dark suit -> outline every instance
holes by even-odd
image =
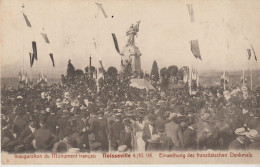
[[[9,128],[3,128],[1,131],[1,147],[2,151],[6,151],[11,152],[15,150],[15,145],[16,147],[18,143],[16,138]]]
[[[64,137],[67,123],[68,122],[68,118],[64,117],[61,117],[57,122],[58,129],[58,133],[57,134],[60,139],[62,139]]]
[[[132,149],[132,136],[131,132],[126,132],[125,128],[124,130],[121,131],[120,136],[120,145],[126,145],[131,151]]]
[[[150,137],[154,134],[157,134],[157,132],[155,128],[156,127],[153,127],[153,131],[151,133],[149,126],[149,125],[147,122],[144,126],[143,131],[142,138],[146,143],[145,148],[147,151],[148,145],[149,145],[147,140],[150,139],[152,138]]]
[[[183,149],[188,150],[195,150],[197,147],[196,137],[196,133],[195,130],[192,129],[188,127],[188,128],[185,129],[183,135]]]
[[[123,123],[119,121],[120,122],[116,122],[111,125],[110,138],[111,136],[111,145],[113,148],[113,149],[117,150],[117,149],[119,145],[118,141],[120,141],[120,132],[124,129],[124,125]]]
[[[170,122],[166,124],[165,125],[165,131],[167,136],[171,137],[173,144],[174,142],[174,147],[175,149],[179,149],[183,147],[182,144],[183,146],[183,134],[182,129],[179,124],[177,124],[173,121]]]
[[[161,147],[161,149],[157,151],[171,151],[173,149],[174,145],[170,137],[165,135],[166,134],[160,134],[160,140],[162,144]]]
[[[47,119],[47,124],[52,133],[56,133],[56,130],[57,118],[55,114],[50,114]]]

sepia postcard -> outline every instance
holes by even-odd
[[[260,10],[260,0],[110,0],[0,0],[1,110],[1,165],[85,165],[166,164],[260,164]]]

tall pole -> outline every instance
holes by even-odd
[[[225,85],[226,81],[226,71],[224,67],[223,81],[224,81],[224,90],[226,90],[226,83]]]
[[[97,72],[96,77],[97,77],[96,79],[97,93],[99,91],[98,76],[98,66],[99,62],[98,64],[99,60],[99,27],[100,29],[99,23],[100,25],[99,18],[99,6],[98,9],[98,16],[97,14],[98,22],[98,39],[97,43],[98,41],[97,48],[97,61],[96,74]]]
[[[252,77],[252,63],[250,63],[250,78],[251,88],[251,92],[253,88]]]
[[[243,80],[243,86],[245,83],[245,71],[243,67],[243,78],[242,76]]]
[[[89,62],[89,72],[88,70],[89,76],[92,76],[91,73],[91,63],[92,59],[91,61],[92,58],[90,53]],[[91,78],[92,78],[93,77],[91,77]]]

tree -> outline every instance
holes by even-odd
[[[188,73],[188,69],[190,69],[186,66],[181,67],[178,71],[177,74],[178,81],[179,80],[183,80],[184,74],[184,73]]]
[[[83,70],[79,69],[76,69],[75,71],[75,75],[76,77],[80,77],[84,75],[84,74]]]
[[[67,77],[68,81],[73,81],[75,76],[75,69],[72,63],[71,64],[71,60],[68,61],[67,72]]]
[[[109,67],[107,71],[107,75],[112,78],[113,78],[117,77],[118,71],[116,68],[111,66],[112,67]]]
[[[150,76],[152,81],[157,82],[159,81],[159,69],[156,61],[154,61],[152,67],[151,71],[151,75]]]
[[[169,74],[168,69],[165,67],[160,70],[160,74],[162,79],[161,86],[162,89],[164,90],[168,88],[169,80],[170,75]]]
[[[170,66],[168,68],[168,72],[171,78],[172,77],[176,77],[178,72],[178,67],[175,65]]]
[[[96,70],[94,66],[91,66],[91,75],[92,77],[95,71]],[[86,72],[89,76],[89,66],[85,67],[85,74]]]

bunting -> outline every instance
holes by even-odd
[[[115,49],[116,49],[118,53],[120,53],[120,49],[119,48],[117,39],[115,34],[113,33],[112,32],[113,42],[114,40]]]
[[[48,40],[47,34],[43,33],[41,33],[41,34],[43,38],[46,43],[50,43],[49,38]]]
[[[52,61],[53,67],[55,67],[54,58],[52,53],[49,54]]]
[[[27,16],[22,12],[24,18],[27,26],[30,27],[32,27],[30,22]]]
[[[32,42],[33,53],[33,57],[37,60],[38,60],[37,53],[37,46],[35,41]]]
[[[188,9],[191,21],[191,22],[195,22],[194,13],[193,8],[193,4],[187,4]]]
[[[96,3],[96,4],[98,7],[102,12],[105,18],[109,18],[108,17],[106,13],[103,8],[102,4]]]
[[[200,52],[198,40],[191,40],[190,44],[191,42],[191,50],[195,57],[196,58],[200,58],[198,59],[202,60]]]

